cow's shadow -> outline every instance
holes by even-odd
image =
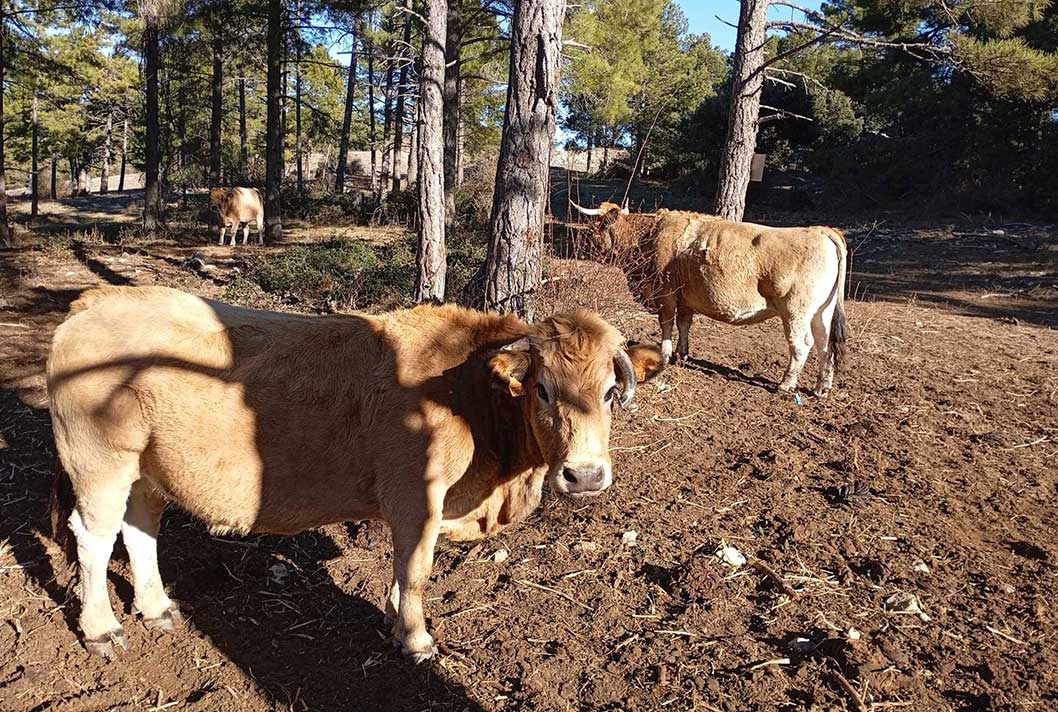
[[[755,375],[750,375],[734,368],[696,357],[687,356],[682,361],[681,367],[720,376],[730,381],[735,381],[766,390],[773,393],[778,393],[777,383]]]

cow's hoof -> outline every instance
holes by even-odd
[[[87,651],[91,654],[100,656],[108,660],[114,659],[117,655],[115,649],[115,645],[122,650],[128,650],[129,646],[127,637],[123,629],[119,627],[103,635],[89,639],[85,639],[84,644]]]
[[[173,603],[168,609],[159,616],[154,618],[144,618],[143,623],[149,629],[153,630],[172,631],[184,624],[185,620],[177,605]]]
[[[417,665],[430,660],[437,656],[439,652],[436,645],[432,644],[424,650],[412,650],[402,646],[401,650],[403,655],[411,660]]]
[[[822,399],[826,399],[828,397],[830,390],[829,388],[818,388],[813,391],[813,395],[818,398]]]

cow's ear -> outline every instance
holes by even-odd
[[[512,397],[519,397],[525,394],[524,381],[531,362],[528,339],[522,339],[507,346],[495,352],[489,357],[488,362],[493,386],[499,389],[505,389]]]
[[[625,349],[636,374],[637,382],[641,383],[652,379],[664,369],[665,363],[661,349],[648,345],[635,345]]]

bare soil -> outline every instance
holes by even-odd
[[[850,284],[851,359],[830,399],[782,396],[773,390],[787,359],[778,322],[737,329],[702,320],[694,326],[691,362],[639,391],[634,409],[617,414],[612,443],[616,483],[606,496],[585,506],[551,495],[528,521],[493,539],[470,545],[441,544],[426,606],[442,654],[432,663],[413,667],[392,648],[382,610],[390,568],[388,535],[378,524],[335,525],[294,537],[215,537],[179,511],[167,513],[160,546],[162,575],[191,622],[175,634],[147,631],[132,616],[129,571],[120,550],[111,566],[112,598],[133,648],[113,663],[87,655],[73,630],[77,602],[66,595],[67,573],[49,551],[46,510],[54,455],[41,371],[51,333],[81,289],[101,283],[166,284],[213,297],[221,293],[244,248],[205,247],[205,235],[189,231],[160,243],[113,245],[102,239],[60,240],[47,225],[21,231],[21,248],[0,254],[0,652],[0,710],[495,710],[1054,709],[1058,704],[1058,335],[1058,235],[1050,227],[1013,224],[915,224],[789,215],[774,219],[844,225],[856,250]],[[552,260],[545,302],[556,308],[582,304],[599,310],[633,340],[658,341],[657,321],[632,300],[616,270],[568,260]],[[722,544],[739,549],[751,564],[733,569],[713,554]],[[894,594],[913,595],[924,615],[893,611]],[[186,265],[200,249],[216,269],[200,274]],[[359,227],[346,239],[386,239]]]

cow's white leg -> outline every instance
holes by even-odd
[[[819,362],[817,383],[814,393],[820,397],[825,397],[833,385],[834,371],[834,358],[830,348],[830,321],[834,308],[823,308],[814,317],[811,324],[817,358]]]
[[[126,507],[131,481],[136,475],[137,461],[120,464],[116,469],[95,475],[71,475],[78,504],[69,519],[70,527],[76,538],[80,581],[81,613],[78,618],[87,651],[109,658],[114,656],[113,643],[127,649],[127,638],[116,618],[110,603],[107,587],[108,564]]]
[[[659,319],[661,328],[662,342],[661,348],[663,362],[667,364],[671,362],[673,351],[673,344],[672,337],[675,320],[675,306],[664,303],[660,306],[659,313]]]
[[[693,312],[685,309],[680,309],[677,313],[676,318],[679,338],[678,343],[678,357],[681,362],[686,359],[689,354],[689,336],[693,320]]]
[[[396,617],[394,624],[395,642],[399,643],[404,653],[418,663],[431,658],[438,652],[433,639],[426,628],[422,602],[423,593],[432,569],[434,550],[441,522],[442,495],[440,506],[428,508],[417,521],[401,521],[391,523],[393,539],[394,565],[394,585],[391,591],[387,609],[395,603]]]
[[[222,223],[220,230],[220,234],[218,244],[220,245],[224,245],[224,241],[228,223],[226,221]]]
[[[143,617],[146,627],[170,630],[183,621],[179,610],[166,594],[159,572],[157,554],[157,539],[162,513],[165,507],[165,500],[154,491],[149,483],[141,479],[133,484],[122,526],[122,538],[130,560],[134,586],[134,607]]]
[[[790,353],[790,358],[787,370],[779,386],[780,391],[788,392],[795,390],[801,372],[813,345],[812,332],[809,320],[798,315],[784,320],[784,324]]]
[[[246,222],[243,228],[243,236],[242,245],[246,245],[248,242],[250,230],[250,226],[249,222]]]

